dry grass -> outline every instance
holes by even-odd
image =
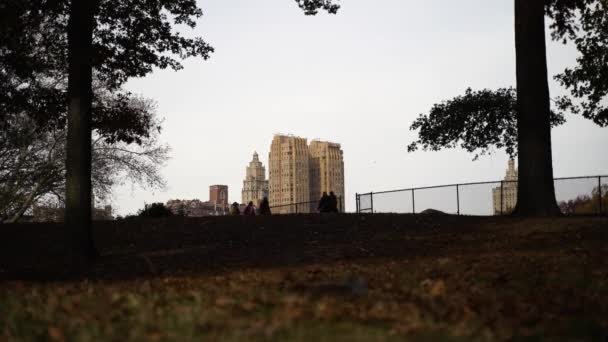
[[[599,219],[513,220],[458,218],[364,218],[356,217],[358,232],[347,241],[326,241],[318,237],[280,248],[272,253],[256,249],[252,245],[231,243],[238,251],[223,260],[218,254],[217,263],[200,261],[225,249],[224,245],[210,249],[201,244],[202,252],[193,247],[172,253],[145,252],[158,273],[124,277],[125,268],[120,268],[121,278],[110,277],[117,260],[109,256],[102,260],[87,278],[43,283],[10,279],[0,285],[0,340],[73,340],[230,341],[234,340],[353,341],[521,341],[549,340],[554,341],[603,341],[608,335],[608,221]],[[186,258],[203,267],[184,266]],[[294,260],[293,252],[309,256]],[[277,258],[274,265],[266,259]],[[259,259],[247,260],[255,254]]]

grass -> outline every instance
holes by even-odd
[[[395,232],[392,237],[382,232],[384,239],[405,239],[442,246],[445,250],[440,253],[419,252],[402,255],[345,258],[272,267],[234,267],[208,272],[173,273],[119,280],[96,278],[52,282],[8,281],[0,284],[0,340],[156,341],[409,341],[603,341],[608,335],[608,259],[605,221],[581,219],[577,221],[567,220],[480,224],[465,236]],[[364,283],[364,292],[349,291],[354,278]],[[357,242],[367,250],[374,250],[363,241]]]

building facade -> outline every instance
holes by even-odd
[[[252,161],[249,164],[246,169],[246,175],[243,182],[242,197],[242,203],[246,204],[252,202],[257,206],[264,197],[268,197],[269,184],[266,178],[265,168],[259,160],[258,152],[254,152]]]
[[[228,215],[228,208],[223,206],[219,206],[215,203],[208,201],[204,202],[198,199],[188,200],[173,199],[168,201],[166,205],[173,213],[175,215],[190,217],[217,216]]]
[[[340,144],[315,140],[310,143],[309,147],[310,161],[309,159],[310,199],[313,201],[320,198],[324,192],[328,193],[333,192],[339,199],[338,208],[342,213],[344,210],[344,170],[343,153]],[[317,204],[313,203],[311,208],[314,212]]]
[[[323,192],[333,192],[339,199],[339,210],[343,212],[345,207],[344,198],[344,171],[343,152],[340,145],[332,142],[312,141],[308,146],[306,138],[297,137],[289,135],[275,135],[272,142],[269,157],[269,200],[274,213],[300,213],[315,212],[317,208],[317,203]],[[310,203],[296,206],[294,203]]]
[[[51,205],[47,204],[40,205],[35,203],[32,208],[32,215],[29,221],[36,222],[64,222],[65,208],[62,204]],[[114,220],[112,205],[106,205],[102,207],[92,207],[92,220],[97,221],[101,221]]]
[[[209,187],[209,201],[204,202],[198,199],[187,200],[176,199],[170,200],[166,203],[166,207],[170,209],[175,215],[181,215],[189,217],[218,216],[229,214],[228,186],[224,185],[213,185]]]
[[[508,167],[506,171],[506,175],[501,185],[492,189],[493,195],[493,201],[494,215],[502,215],[511,213],[514,210],[517,203],[518,172],[515,166],[515,161],[511,158],[508,163]]]
[[[228,185],[212,185],[209,189],[209,198],[211,199],[208,201],[220,207],[226,207],[229,205],[228,194]]]
[[[289,204],[310,202],[309,168],[309,152],[307,144],[307,139],[293,136],[281,135],[275,135],[272,142],[269,157],[269,202],[271,207],[284,206],[284,207],[273,208],[273,212],[282,213],[308,212],[310,207],[306,206],[298,208]]]

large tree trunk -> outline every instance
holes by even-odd
[[[91,174],[91,129],[92,85],[92,39],[94,20],[95,0],[72,0],[70,7],[70,16],[68,24],[68,59],[69,67],[68,90],[68,121],[66,171],[67,169],[65,223],[70,232],[72,253],[76,265],[87,259],[91,260],[97,255],[93,240],[92,231]]]
[[[516,75],[517,79],[518,133],[518,158],[519,162],[518,183],[518,202],[513,214],[524,216],[547,216],[558,215],[560,212],[556,202],[553,178],[550,117],[550,103],[547,68],[544,5],[545,1],[539,0],[515,0]]]

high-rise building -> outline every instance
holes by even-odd
[[[508,163],[508,166],[505,177],[501,185],[492,189],[493,195],[493,201],[494,215],[508,214],[513,211],[517,203],[518,172],[515,166],[515,161],[511,158]]]
[[[340,212],[344,212],[344,171],[343,152],[340,145],[336,143],[313,140],[309,146],[310,162],[309,160],[310,198],[312,201],[321,198],[323,192],[329,193],[332,192],[340,199],[338,203]],[[311,209],[316,210],[316,204],[313,203]]]
[[[266,179],[265,168],[259,160],[258,152],[254,152],[253,159],[246,168],[246,175],[243,182],[242,197],[242,203],[248,204],[246,203],[253,202],[257,206],[264,197],[268,197],[268,180]]]
[[[228,186],[224,185],[212,185],[209,189],[210,193],[209,198],[210,198],[210,202],[214,204],[219,207],[227,207],[229,206],[228,197]]]
[[[308,206],[304,206],[296,208],[289,204],[308,202],[310,201],[309,175],[309,152],[307,144],[307,139],[293,136],[279,135],[275,135],[272,142],[269,157],[269,202],[271,207],[289,205],[273,209],[273,212],[282,213],[309,212]]]
[[[281,135],[275,135],[272,142],[269,157],[269,201],[274,213],[297,213],[314,212],[317,208],[317,203],[323,192],[333,192],[339,199],[339,210],[344,212],[344,172],[343,153],[339,144],[314,140],[307,146],[307,139],[293,136]],[[297,206],[292,204],[310,202],[311,203]]]

